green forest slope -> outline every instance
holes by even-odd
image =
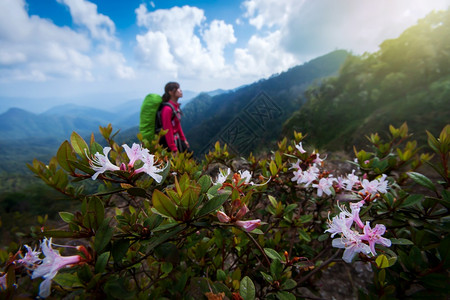
[[[317,86],[309,88],[304,95],[305,103],[283,126],[283,135],[291,135],[294,130],[309,134],[308,142],[328,150],[349,149],[354,145],[363,146],[366,142],[365,134],[372,132],[383,133],[391,124],[397,127],[406,121],[416,140],[423,142],[426,138],[425,129],[437,134],[450,120],[450,10],[431,13],[396,39],[387,40],[381,44],[379,52],[357,56],[349,56],[337,77],[327,79]]]

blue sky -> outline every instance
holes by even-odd
[[[179,81],[183,89],[197,92],[233,88],[265,78],[337,49],[345,49],[357,54],[377,51],[380,43],[386,39],[398,37],[403,31],[433,10],[448,9],[450,0],[280,0],[164,1],[130,0],[124,1],[94,0],[0,0],[0,113],[10,106],[23,106],[40,111],[57,104],[72,102],[99,107],[144,97],[149,92],[161,93],[165,82]],[[30,101],[40,105],[31,107]]]

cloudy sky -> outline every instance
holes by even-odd
[[[124,1],[94,0],[0,0],[0,100],[3,104],[0,109],[22,103],[24,99],[34,99],[41,109],[54,104],[77,101],[82,104],[106,103],[106,99],[115,102],[142,98],[149,92],[162,93],[164,84],[174,80],[180,82],[183,89],[197,92],[233,88],[259,80],[337,49],[345,49],[357,54],[376,51],[383,40],[398,37],[400,33],[433,10],[448,9],[450,0],[214,0],[191,1],[163,0],[128,0]]]

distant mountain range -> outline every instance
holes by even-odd
[[[346,50],[337,50],[308,62],[302,65],[294,67],[285,72],[270,77],[232,91],[227,91],[215,96],[203,93],[198,96],[184,107],[183,130],[188,139],[192,149],[199,154],[206,152],[218,141],[228,144],[233,151],[240,154],[246,154],[265,150],[279,140],[283,123],[304,104],[301,97],[305,90],[314,83],[318,84],[325,78],[336,75],[349,54]]]
[[[139,122],[140,107],[142,103],[143,99],[137,99],[128,101],[122,104],[104,110],[75,104],[69,104],[57,105],[42,113],[36,114],[20,108],[11,108],[0,115],[0,140],[20,140],[30,138],[46,138],[67,139],[74,130],[81,135],[87,135],[93,132],[98,132],[99,126],[105,126],[111,123],[115,129],[120,129],[124,130],[138,126]],[[187,91],[182,99],[182,106],[189,102],[197,94]],[[216,95],[221,91],[212,91],[211,94]]]

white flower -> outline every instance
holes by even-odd
[[[303,148],[302,146],[302,142],[299,143],[299,144],[295,146],[299,151],[299,152],[303,154],[303,153],[307,153],[306,152]]]
[[[252,184],[252,182],[250,182],[250,181],[252,177],[252,173],[247,170],[243,171],[243,172],[239,170],[238,172],[239,172],[241,178],[245,180],[245,184]]]
[[[360,191],[363,193],[369,193],[370,195],[374,195],[377,193],[377,189],[379,184],[379,181],[377,180],[370,181],[366,179],[363,179],[363,180],[361,183],[363,190]]]
[[[354,185],[361,182],[360,181],[359,178],[354,174],[355,170],[353,170],[352,173],[347,175],[347,179],[345,181],[344,179],[345,189],[351,191]]]
[[[135,173],[139,173],[144,172],[146,173],[153,178],[156,182],[160,183],[162,180],[162,176],[158,174],[156,174],[161,172],[163,171],[156,166],[155,167],[154,157],[155,156],[150,154],[147,149],[143,149],[147,151],[142,151],[141,159],[144,163],[144,165],[140,168],[135,171]]]
[[[128,165],[131,167],[133,167],[136,161],[141,159],[143,150],[148,152],[148,150],[144,148],[144,150],[139,144],[133,143],[132,147],[131,148],[127,145],[125,144],[121,146],[125,149],[125,151],[126,153],[130,161],[129,161]]]
[[[222,185],[227,179],[231,172],[230,168],[228,168],[228,169],[225,173],[224,171],[220,169],[219,172],[216,182],[213,182],[214,185],[218,184]]]
[[[317,188],[317,195],[321,198],[324,192],[328,196],[332,194],[332,190],[331,190],[333,182],[336,179],[332,178],[321,178],[318,184],[314,184],[311,186]]]
[[[106,171],[113,171],[120,170],[120,168],[111,163],[108,158],[108,153],[110,152],[111,148],[112,147],[105,147],[103,150],[104,155],[103,155],[98,152],[94,155],[94,159],[89,159],[89,163],[92,169],[97,172],[92,176],[93,181],[94,179],[95,181],[99,174],[101,174],[105,172]]]
[[[386,180],[387,176],[388,175],[382,174],[382,176],[381,177],[376,180],[378,180],[378,184],[377,188],[378,192],[383,193],[387,193],[388,185],[387,187],[388,181]]]
[[[368,255],[371,251],[370,247],[361,240],[361,236],[355,231],[350,230],[342,233],[341,238],[337,238],[332,240],[332,246],[338,248],[346,248],[342,257],[345,262],[350,263],[355,255],[360,252]]]
[[[325,156],[322,160],[319,156],[319,153],[315,153],[315,152],[314,150],[313,154],[316,154],[316,158],[312,161],[318,165],[322,165],[323,161],[325,160],[327,156]]]

